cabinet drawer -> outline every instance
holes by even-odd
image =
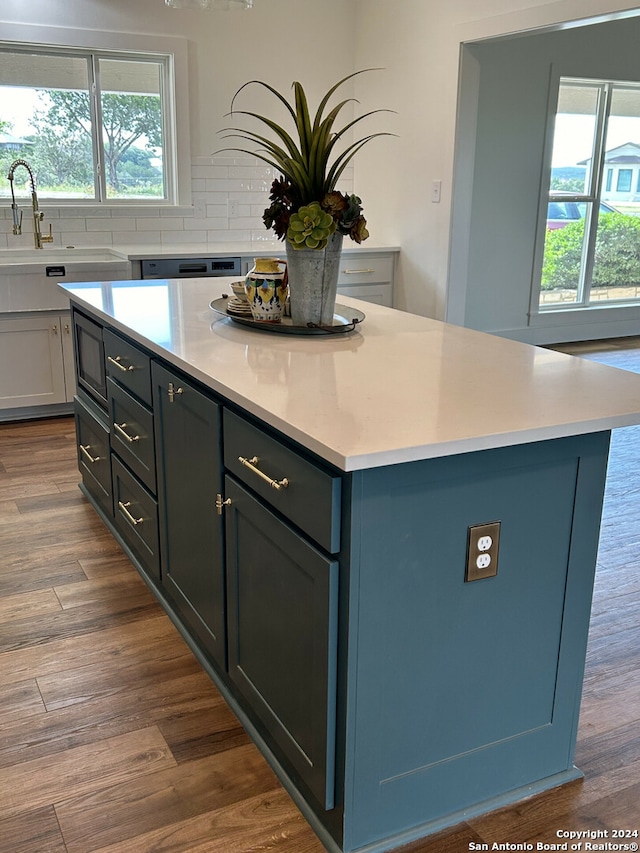
[[[336,553],[340,547],[341,478],[325,470],[236,414],[224,410],[224,466],[330,553]]]
[[[157,502],[154,498],[120,461],[113,453],[111,458],[112,466],[115,526],[148,574],[156,580],[160,578],[159,542]]]
[[[109,330],[104,330],[104,344],[107,374],[113,378],[147,404],[151,406],[151,387],[150,358],[132,343],[126,340]]]
[[[387,255],[350,255],[342,254],[338,283],[338,287],[342,288],[352,285],[393,281],[393,275],[394,257]]]
[[[389,307],[393,307],[393,285],[390,283],[372,283],[365,285],[350,284],[349,286],[342,286],[338,288],[338,294],[362,300],[368,302]]]
[[[108,516],[113,517],[109,430],[107,425],[91,411],[79,398],[75,397],[74,406],[78,447],[78,463],[84,485]]]
[[[107,385],[111,423],[111,447],[154,494],[156,490],[156,478],[153,416],[151,412],[123,389],[109,377]]]

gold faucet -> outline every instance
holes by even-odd
[[[22,235],[22,213],[17,206],[14,191],[14,174],[17,167],[22,166],[28,171],[30,181],[33,216],[34,244],[36,249],[43,249],[43,243],[53,243],[52,227],[50,223],[49,228],[49,235],[42,235],[40,224],[44,217],[44,213],[39,210],[38,197],[37,197],[35,176],[31,167],[28,162],[23,159],[17,159],[11,165],[7,176],[11,186],[13,223],[13,234],[17,236]]]

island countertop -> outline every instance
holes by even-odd
[[[74,302],[197,380],[345,472],[588,433],[640,423],[640,376],[626,371],[392,309],[339,296],[338,302],[360,308],[367,317],[352,333],[326,336],[284,335],[249,329],[210,310],[210,301],[230,292],[228,278],[70,283],[58,285]]]

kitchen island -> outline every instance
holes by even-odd
[[[129,555],[330,851],[387,850],[474,815],[579,777],[573,762],[610,429],[640,422],[640,376],[374,305],[358,304],[367,317],[352,333],[319,337],[280,335],[244,328],[210,310],[209,303],[229,287],[222,278],[64,284],[73,311],[78,387],[76,406],[82,489]]]

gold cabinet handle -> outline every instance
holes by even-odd
[[[135,369],[134,365],[125,366],[125,365],[121,363],[121,356],[117,356],[114,358],[108,355],[106,360],[118,368],[123,372],[129,372]]]
[[[173,382],[169,382],[168,387],[168,398],[170,403],[173,403],[176,395],[180,395],[183,394],[183,388],[174,386]]]
[[[286,478],[279,480],[274,480],[257,468],[259,460],[257,456],[253,456],[252,458],[238,457],[238,461],[265,481],[274,489],[279,490],[287,488],[289,484],[289,480]]]
[[[124,502],[118,500],[118,505],[120,509],[130,523],[134,526],[136,526],[143,523],[144,519],[140,518],[136,519],[129,511],[129,507],[131,506],[131,502],[122,503]]]
[[[58,328],[56,324],[52,325],[51,329],[53,333],[53,334],[57,335],[58,333]]]
[[[137,435],[131,436],[126,431],[127,424],[125,421],[121,424],[114,422],[114,427],[117,432],[129,443],[133,443],[139,441],[141,435]]]
[[[217,515],[221,516],[223,513],[223,509],[225,506],[229,506],[233,503],[230,497],[225,500],[222,499],[222,495],[218,493],[216,496],[216,503],[215,503]]]
[[[365,269],[346,269],[342,270],[343,274],[347,275],[358,274],[371,274],[376,271],[372,268],[367,268]]]
[[[89,451],[91,447],[90,445],[83,446],[85,445],[80,444],[80,449],[85,456],[91,464],[96,463],[102,458],[99,456],[93,457]]]

